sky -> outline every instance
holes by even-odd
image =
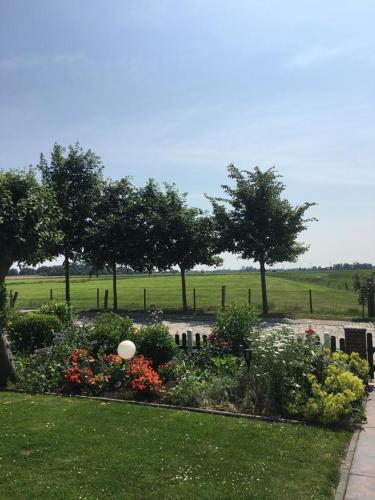
[[[105,175],[114,179],[129,175],[137,186],[144,184],[149,177],[175,184],[188,194],[189,205],[210,209],[204,194],[222,195],[221,184],[227,182],[227,166],[231,163],[242,169],[275,167],[286,186],[285,195],[294,205],[309,201],[318,203],[308,214],[317,218],[300,237],[311,247],[293,266],[326,266],[339,262],[375,262],[374,200],[375,188],[375,29],[375,4],[373,0],[340,1],[218,0],[63,0],[0,0],[0,169],[19,168],[37,164],[41,151],[48,155],[55,141],[65,146],[79,141],[84,148],[91,148],[102,158]],[[253,263],[225,254],[224,267],[238,268]]]

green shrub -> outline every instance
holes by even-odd
[[[40,306],[39,311],[42,314],[51,314],[57,316],[64,325],[72,325],[74,317],[73,310],[71,306],[65,302],[50,302]]]
[[[200,375],[193,373],[189,373],[180,379],[177,384],[169,392],[171,402],[176,405],[197,407],[202,406],[207,402],[203,393],[203,390],[206,386],[206,381],[201,379]]]
[[[53,355],[51,348],[47,348],[48,352],[41,350],[26,356],[15,356],[15,362],[18,378],[15,386],[24,390],[34,392],[46,392],[57,391],[61,389],[63,382],[63,375],[65,367],[64,359]]]
[[[238,353],[240,350],[240,345],[246,344],[259,323],[256,310],[253,306],[243,305],[245,304],[231,303],[225,310],[217,312],[216,322],[213,328],[213,335],[219,339],[230,342],[232,346],[233,352]]]
[[[56,316],[34,313],[29,313],[24,315],[19,314],[12,317],[11,321],[7,321],[6,332],[11,344],[12,348],[22,353],[28,354],[33,352],[38,349],[52,345],[54,334],[62,330],[62,323]]]
[[[170,361],[177,352],[178,348],[174,340],[167,327],[161,323],[155,323],[142,327],[140,330],[138,339],[136,340],[137,352],[152,360],[153,366],[157,368],[160,365]]]
[[[88,328],[87,333],[87,339],[91,345],[90,350],[95,356],[99,350],[100,350],[107,354],[116,353],[120,341],[129,340],[135,341],[137,335],[137,331],[130,318],[126,317],[122,318],[118,315],[112,312],[97,315],[94,319],[91,327]]]

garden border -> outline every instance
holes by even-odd
[[[43,392],[45,393],[25,391],[21,389],[4,389],[3,392],[18,393],[33,395],[43,395],[70,398],[87,399],[105,402],[129,404],[143,406],[158,408],[169,409],[191,412],[198,413],[212,414],[214,415],[250,419],[257,420],[280,423],[298,424],[307,425],[320,425],[315,423],[294,419],[288,419],[280,417],[265,416],[231,412],[222,410],[218,410],[206,408],[200,408],[181,406],[162,403],[155,403],[144,401],[127,400],[114,398],[109,398],[97,396],[91,396],[72,394],[63,394],[51,392]]]

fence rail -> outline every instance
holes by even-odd
[[[269,287],[268,294],[269,313],[275,313],[286,314],[329,315],[351,317],[364,317],[367,312],[358,302],[356,294],[348,290],[341,290],[331,289],[318,291],[313,289],[293,290],[275,290]],[[193,312],[206,311],[214,311],[225,308],[234,301],[245,304],[251,304],[261,310],[261,292],[259,288],[251,288],[222,285],[220,286],[188,288],[187,293],[188,310]],[[153,287],[146,288],[140,287],[118,290],[118,309],[128,311],[146,311],[152,307],[164,310],[181,310],[181,290],[176,287]],[[85,288],[72,284],[71,289],[71,298],[73,307],[82,310],[94,309],[99,310],[113,309],[113,294],[110,288],[90,287]],[[9,303],[20,308],[30,309],[37,308],[42,304],[52,300],[61,301],[66,300],[63,287],[40,289],[34,291],[30,287],[30,294],[24,289],[15,290],[16,286],[9,293]]]

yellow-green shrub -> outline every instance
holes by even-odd
[[[311,385],[311,394],[306,403],[303,413],[306,419],[320,421],[327,424],[334,424],[339,422],[348,417],[354,417],[355,420],[363,419],[362,401],[365,394],[365,388],[363,382],[355,375],[349,371],[341,371],[336,365],[330,365],[327,369],[326,377],[322,383],[319,383],[315,375],[309,375],[308,379]]]

